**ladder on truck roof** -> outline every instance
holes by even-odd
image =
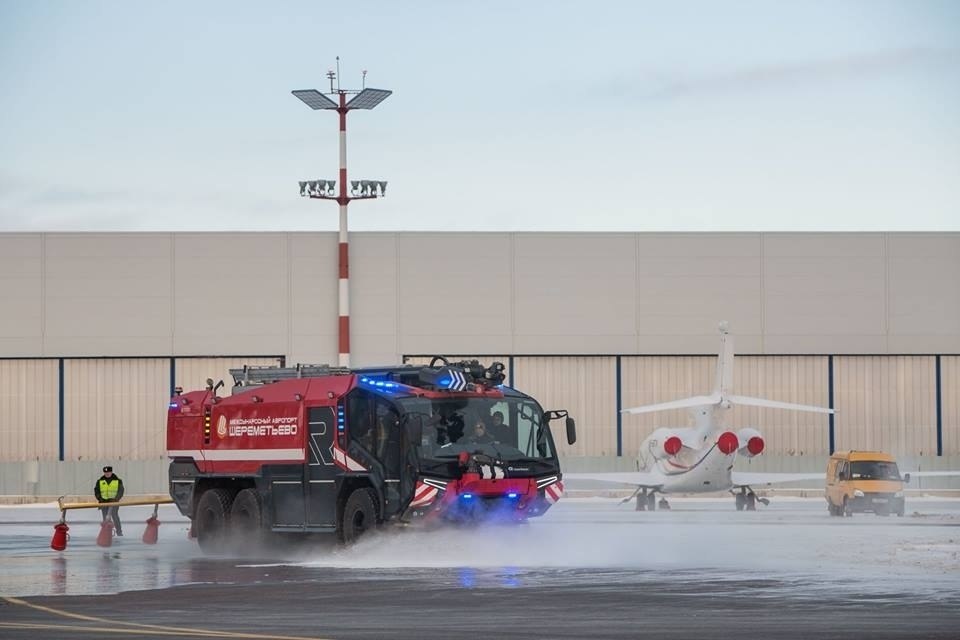
[[[348,368],[327,365],[303,364],[298,364],[294,367],[284,367],[273,365],[245,365],[241,368],[228,370],[234,379],[234,387],[239,387],[271,383],[288,379],[309,378],[336,375],[348,375],[354,372]]]
[[[246,365],[242,368],[229,370],[234,380],[234,392],[255,385],[262,385],[290,379],[356,374],[381,379],[387,379],[409,385],[426,387],[433,386],[453,390],[463,390],[468,383],[501,384],[504,378],[504,365],[498,361],[486,368],[474,359],[450,363],[445,358],[435,357],[428,366],[410,364],[378,367],[349,368],[322,364],[298,364],[294,367],[284,367],[273,365]],[[456,372],[444,378],[444,372]]]

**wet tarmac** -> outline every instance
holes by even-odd
[[[161,509],[160,543],[150,547],[139,540],[149,508],[124,509],[125,536],[108,549],[96,547],[97,514],[71,514],[71,541],[65,553],[48,549],[56,507],[0,507],[0,638],[211,637],[415,638],[421,640],[457,637],[526,638],[746,637],[955,638],[960,627],[960,500],[912,499],[907,518],[858,515],[852,518],[830,518],[821,500],[780,498],[763,511],[737,514],[728,500],[674,499],[671,512],[637,512],[613,499],[562,500],[546,517],[524,526],[388,530],[373,534],[352,548],[340,548],[322,537],[243,558],[207,558],[186,537],[188,523],[171,509]]]

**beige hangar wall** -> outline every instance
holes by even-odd
[[[616,456],[616,360],[621,359],[620,407],[662,401],[703,392],[711,387],[719,319],[728,320],[736,340],[738,392],[812,404],[828,402],[827,357],[833,356],[836,447],[881,446],[913,456],[930,456],[936,449],[936,357],[940,355],[942,448],[946,457],[960,453],[960,233],[595,233],[389,233],[351,234],[351,316],[353,364],[360,366],[400,361],[405,356],[439,353],[507,354],[515,384],[551,408],[568,408],[577,418],[581,438],[575,446],[559,445],[565,457]],[[58,359],[65,358],[65,458],[91,461],[103,455],[162,459],[162,438],[152,436],[163,423],[151,410],[169,392],[170,358],[175,358],[176,383],[195,388],[208,377],[230,381],[226,370],[244,363],[337,361],[337,237],[333,232],[291,233],[5,233],[0,243],[0,460],[55,460],[58,454]],[[829,448],[823,416],[738,407],[730,416],[731,426],[762,426],[771,456],[821,458]],[[623,416],[620,443],[624,458],[633,457],[643,435],[658,424],[686,424],[685,414]]]

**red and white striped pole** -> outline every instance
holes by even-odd
[[[370,199],[378,197],[377,186],[382,197],[387,182],[375,181],[360,181],[361,194],[352,196],[348,194],[348,184],[346,148],[346,119],[348,111],[355,109],[372,109],[389,96],[393,91],[365,87],[358,92],[334,88],[334,80],[339,77],[339,56],[337,72],[328,71],[331,84],[329,93],[338,97],[336,102],[315,89],[295,90],[293,94],[313,110],[335,110],[339,115],[339,190],[335,194],[332,183],[328,192],[327,185],[333,181],[300,181],[300,194],[311,198],[334,200],[339,204],[338,271],[338,340],[339,366],[350,367],[349,270],[348,227],[348,204],[355,199]],[[357,94],[348,102],[347,95],[352,93]]]
[[[347,194],[346,141],[346,118],[348,110],[346,106],[346,95],[341,92],[339,96],[339,106],[337,110],[339,114],[339,179],[340,187],[337,201],[339,205],[339,279],[338,284],[339,318],[338,342],[339,348],[339,366],[344,367],[350,367],[350,332],[349,309],[349,261],[348,238],[348,219],[347,215],[350,198]]]

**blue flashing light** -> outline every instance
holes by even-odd
[[[173,402],[169,403],[169,409],[174,409],[178,408],[178,407],[177,403]]]
[[[507,494],[507,496],[508,498],[513,499],[517,498],[519,495],[519,494],[515,492],[511,492]]]
[[[363,384],[373,388],[379,391],[383,391],[387,393],[391,393],[395,390],[399,390],[403,386],[398,383],[387,380],[371,378],[369,377],[362,377],[358,380]]]
[[[462,494],[461,498],[467,500],[469,500],[473,498],[473,494],[467,493],[463,494]]]
[[[452,379],[448,377],[445,377],[438,380],[438,385],[445,387],[449,387],[452,383]]]

